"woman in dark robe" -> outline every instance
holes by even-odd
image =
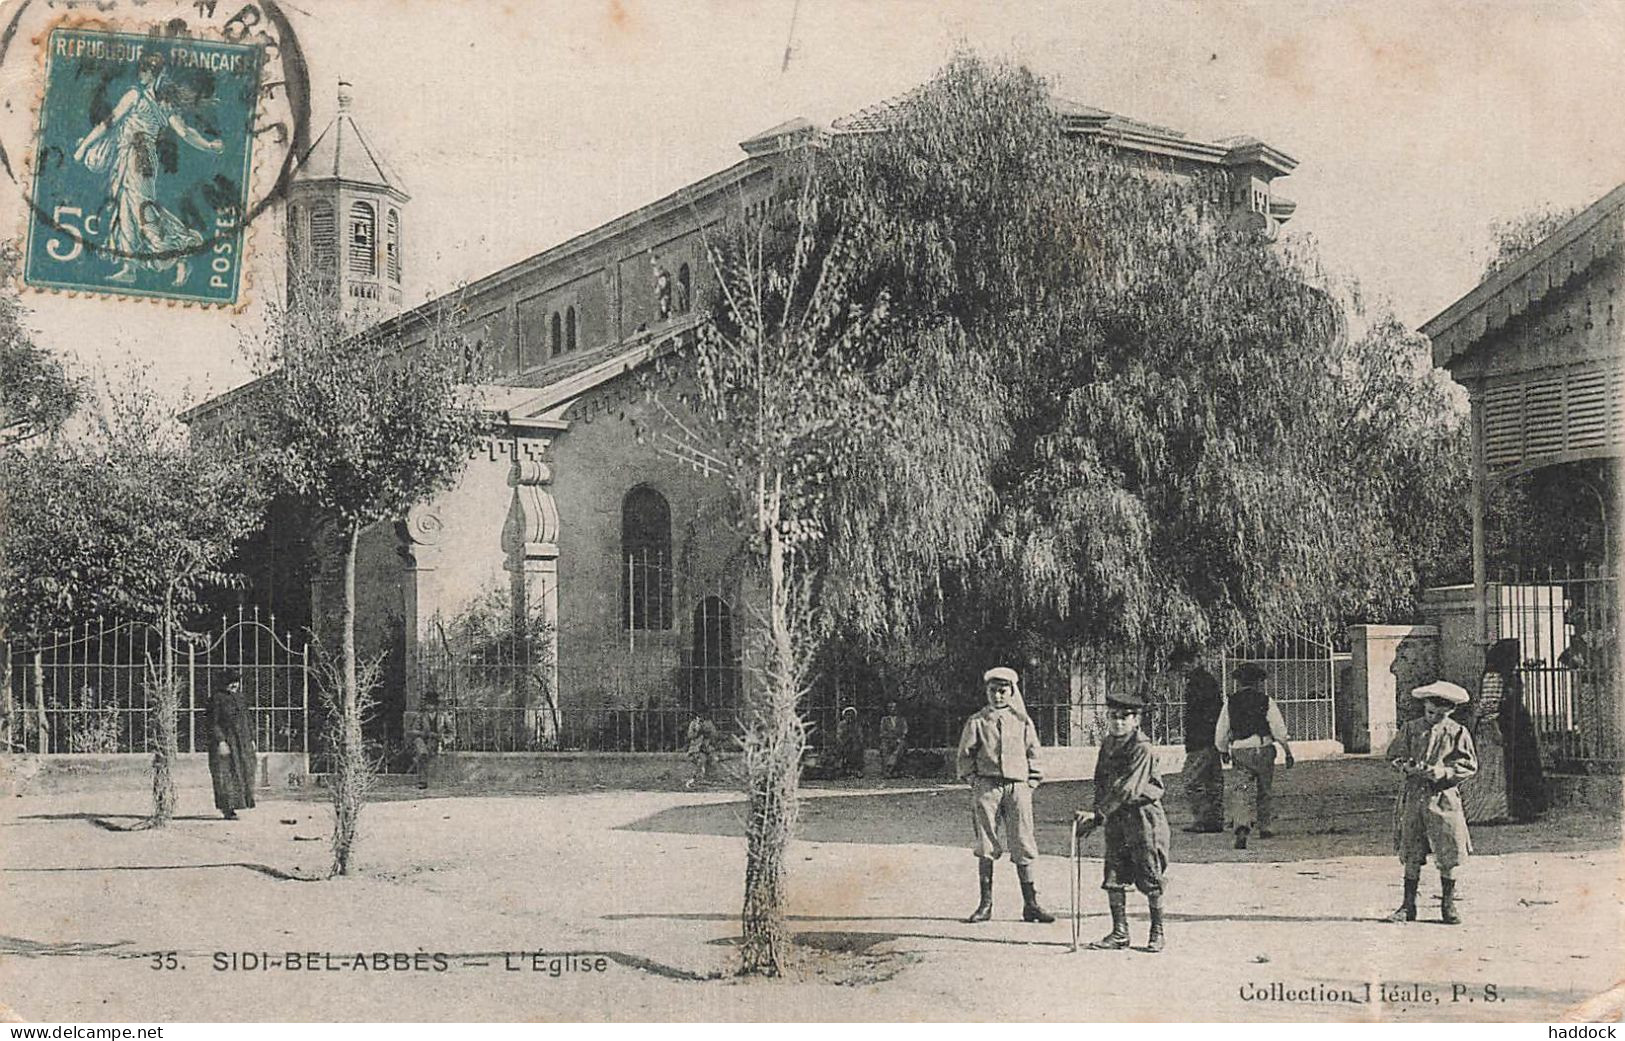
[[[257,757],[251,713],[243,694],[240,676],[229,673],[224,690],[213,692],[209,708],[210,743],[208,756],[216,806],[226,819],[236,819],[235,810],[254,807],[254,789],[257,772]]]
[[[1544,773],[1533,721],[1523,701],[1524,687],[1519,671],[1520,647],[1518,639],[1501,639],[1488,648],[1478,697],[1472,707],[1469,727],[1480,757],[1478,775],[1460,786],[1468,822],[1484,822],[1509,817],[1520,822],[1535,820],[1547,807]]]

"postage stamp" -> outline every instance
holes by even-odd
[[[34,287],[159,297],[213,304],[235,304],[241,288],[245,227],[263,52],[258,44],[133,34],[94,28],[55,28],[48,37],[44,95],[39,114],[24,280]]]

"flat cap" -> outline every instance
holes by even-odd
[[[1244,662],[1234,670],[1234,677],[1237,682],[1244,683],[1256,683],[1267,679],[1267,672],[1264,667],[1253,662]]]
[[[1439,680],[1413,689],[1410,696],[1418,700],[1438,699],[1457,705],[1466,704],[1471,697],[1464,688],[1448,681]]]
[[[1138,712],[1144,708],[1145,703],[1143,697],[1135,692],[1123,692],[1121,693],[1108,693],[1106,697],[1106,703],[1109,708],[1126,709]]]

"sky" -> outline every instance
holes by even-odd
[[[413,195],[403,217],[406,297],[413,303],[521,259],[739,160],[738,141],[795,115],[825,122],[921,83],[959,47],[1028,64],[1065,97],[1206,138],[1250,133],[1298,159],[1300,166],[1275,189],[1299,204],[1287,234],[1314,240],[1326,264],[1417,326],[1474,286],[1487,258],[1492,225],[1542,207],[1583,207],[1624,180],[1625,0],[1462,3],[1416,0],[1221,2],[964,2],[957,0],[284,0],[309,61],[315,92],[314,132],[333,118],[339,78],[353,83],[355,117]],[[258,227],[251,244],[249,306],[240,315],[113,300],[25,295],[39,343],[70,354],[84,371],[133,359],[150,366],[168,392],[191,402],[249,378],[236,344],[279,279],[282,243],[273,221]],[[15,185],[0,180],[0,228],[22,228],[22,199]],[[14,77],[0,82],[9,97],[25,88]]]

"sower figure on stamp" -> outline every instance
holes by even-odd
[[[1193,651],[1182,649],[1173,654],[1170,664],[1185,677],[1184,700],[1184,730],[1186,754],[1182,776],[1183,787],[1194,821],[1183,830],[1195,833],[1215,833],[1224,831],[1224,781],[1219,753],[1214,744],[1216,727],[1223,708],[1222,692],[1218,680],[1198,662]]]
[[[108,203],[112,209],[107,226],[107,243],[116,250],[121,266],[108,280],[127,284],[136,281],[132,264],[155,270],[175,269],[175,285],[185,284],[189,271],[181,252],[202,248],[203,235],[158,203],[159,141],[165,129],[199,151],[221,153],[223,141],[206,139],[182,118],[181,110],[187,100],[195,101],[195,90],[175,84],[159,87],[165,64],[162,53],[152,49],[141,56],[137,72],[138,83],[122,96],[104,122],[96,124],[75,148],[73,158],[95,172],[107,174]]]
[[[1452,711],[1469,700],[1468,692],[1456,684],[1440,681],[1413,689],[1411,696],[1423,702],[1424,716],[1405,722],[1386,750],[1386,757],[1405,778],[1395,804],[1394,845],[1404,866],[1404,895],[1402,905],[1390,917],[1390,921],[1409,922],[1417,918],[1416,901],[1421,870],[1430,852],[1433,856],[1441,878],[1441,920],[1447,924],[1459,924],[1461,920],[1455,902],[1456,870],[1471,852],[1471,841],[1458,786],[1477,772],[1477,757],[1470,732],[1450,716]]]
[[[1094,813],[1080,815],[1076,826],[1081,838],[1097,826],[1105,829],[1104,877],[1101,887],[1106,890],[1112,918],[1112,932],[1089,945],[1092,949],[1125,949],[1130,943],[1127,921],[1127,888],[1133,886],[1146,895],[1150,912],[1150,933],[1146,950],[1160,952],[1165,944],[1163,909],[1163,878],[1169,859],[1170,838],[1168,822],[1160,801],[1164,788],[1154,762],[1151,741],[1139,728],[1143,699],[1136,694],[1107,695],[1108,734],[1100,749],[1094,776]]]
[[[1023,896],[1023,921],[1049,923],[1055,919],[1038,904],[1030,867],[1038,856],[1031,795],[1041,782],[1037,729],[1019,705],[1018,675],[1012,668],[991,668],[982,676],[987,705],[965,722],[957,749],[957,776],[970,783],[971,811],[979,873],[980,901],[966,922],[988,921],[992,913],[994,863],[1004,850],[999,833],[1003,825],[1012,861],[1015,865]]]
[[[224,690],[213,691],[208,711],[210,742],[208,758],[216,806],[226,819],[236,819],[236,810],[255,807],[254,790],[258,769],[252,719],[243,692],[239,673],[227,673]]]
[[[1264,691],[1263,684],[1268,675],[1261,666],[1248,662],[1238,667],[1235,674],[1237,686],[1223,710],[1215,727],[1215,746],[1223,761],[1233,761],[1236,773],[1227,798],[1229,814],[1235,833],[1234,848],[1245,849],[1250,835],[1256,830],[1260,838],[1272,838],[1272,792],[1277,744],[1285,751],[1285,764],[1289,769],[1296,764],[1279,706]]]

